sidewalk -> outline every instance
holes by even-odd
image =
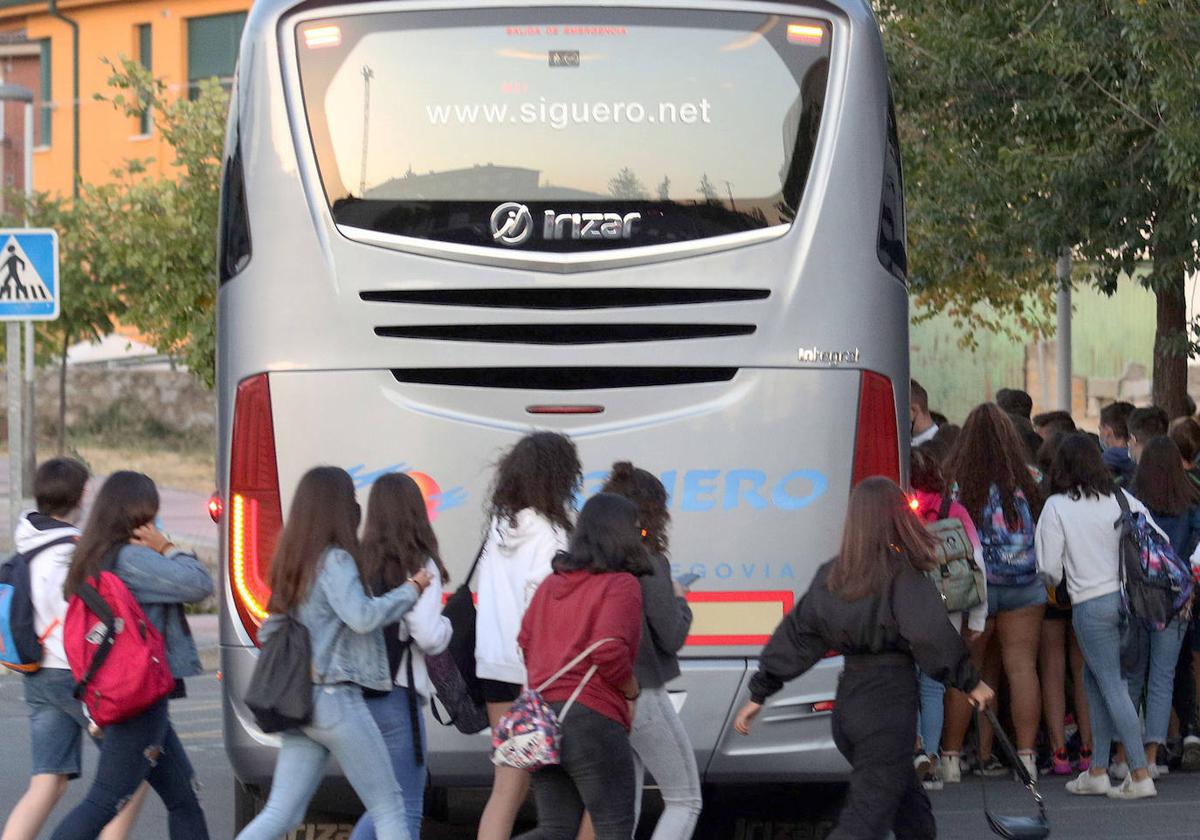
[[[218,526],[212,522],[207,509],[208,497],[202,494],[160,487],[160,520],[162,529],[180,544],[206,554],[214,554],[218,543]],[[6,552],[12,550],[12,537],[7,532],[9,497],[8,462],[6,457],[0,460],[0,549]],[[88,495],[85,499],[85,510],[93,496],[103,482],[104,476],[96,476],[89,483]],[[32,501],[28,497],[21,506],[22,510],[32,507]]]

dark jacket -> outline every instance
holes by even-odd
[[[1131,488],[1136,470],[1136,463],[1132,460],[1127,447],[1110,447],[1102,452],[1102,460],[1120,487]]]
[[[638,578],[642,594],[644,620],[642,636],[635,663],[635,674],[640,686],[646,688],[659,688],[680,675],[677,653],[684,645],[692,624],[692,613],[685,599],[676,597],[670,573],[670,563],[662,554],[653,556],[651,561],[653,572]]]
[[[750,681],[751,698],[759,704],[782,688],[785,683],[805,673],[831,650],[847,656],[895,653],[910,654],[922,671],[933,679],[968,693],[981,679],[970,659],[965,644],[948,619],[940,593],[926,576],[907,565],[878,593],[850,603],[829,590],[826,582],[833,560],[820,567],[807,593],[778,626],[760,657],[760,668]]]

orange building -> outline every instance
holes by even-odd
[[[35,92],[33,178],[35,189],[70,194],[76,173],[86,182],[104,182],[125,160],[154,158],[150,171],[166,175],[171,151],[157,134],[149,117],[129,117],[94,96],[111,94],[107,61],[115,62],[122,56],[142,62],[177,95],[188,95],[202,79],[217,77],[227,85],[232,81],[240,35],[251,0],[67,0],[35,2],[0,0],[0,81],[28,86]],[[3,108],[4,152],[0,157],[0,181],[7,185],[21,186],[23,119],[21,106],[10,103]],[[75,96],[74,28],[78,33],[78,102]]]

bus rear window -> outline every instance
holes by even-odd
[[[660,245],[789,224],[799,207],[819,128],[828,74],[831,28],[822,21],[756,13],[582,8],[535,8],[365,14],[301,22],[295,30],[304,106],[325,194],[338,225],[388,234],[497,249],[562,252]]]

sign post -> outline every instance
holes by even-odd
[[[13,228],[0,230],[0,321],[6,322],[7,339],[6,349],[9,463],[9,516],[10,534],[15,530],[26,489],[23,485],[22,384],[22,361],[21,321],[56,320],[60,312],[60,290],[57,232],[49,229]]]

